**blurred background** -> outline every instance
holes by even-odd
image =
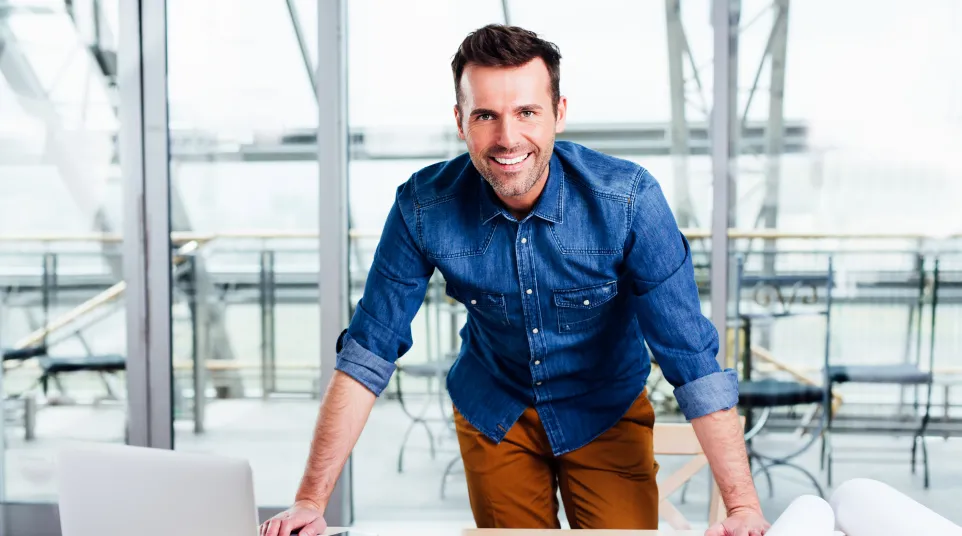
[[[326,20],[330,2],[303,0],[166,0],[160,13],[161,43],[143,41],[144,54],[124,54],[123,28],[137,25],[138,9],[120,9],[124,0],[0,0],[0,345],[3,349],[2,501],[39,505],[56,503],[56,449],[73,441],[129,442],[128,423],[148,418],[127,401],[130,343],[129,234],[139,228],[131,218],[124,136],[147,137],[124,110],[166,106],[166,149],[162,162],[147,159],[144,174],[160,173],[167,196],[147,195],[143,210],[169,224],[172,267],[169,286],[170,443],[167,448],[244,457],[254,468],[257,504],[268,509],[289,505],[302,472],[331,350],[321,335],[322,310],[343,305],[322,301],[318,279],[325,256],[343,255],[348,308],[357,301],[396,188],[416,170],[465,151],[455,132],[450,59],[467,32],[491,22],[517,23],[556,43],[562,51],[562,92],[569,99],[567,139],[639,163],[659,180],[678,221],[691,242],[706,315],[724,316],[724,358],[743,377],[742,409],[765,513],[773,518],[800,493],[825,493],[849,477],[868,476],[890,483],[959,524],[962,517],[953,500],[962,489],[962,172],[962,4],[954,0],[616,0],[350,1],[341,23]],[[344,521],[375,526],[424,520],[468,527],[472,522],[444,381],[466,315],[437,274],[413,326],[415,343],[377,406],[353,453]],[[318,158],[320,86],[343,84],[347,136],[341,142],[344,177]],[[670,499],[695,525],[707,524],[708,472],[705,468]],[[346,237],[319,223],[339,201],[322,195],[322,180],[344,180]],[[671,392],[656,368],[649,384],[661,421],[682,421]],[[728,243],[712,244],[713,216],[721,186],[725,189]],[[713,111],[728,121],[731,151],[720,161],[714,147]],[[726,247],[725,289],[712,284],[712,250]],[[323,47],[321,27],[345,31],[343,56]],[[713,27],[719,5],[729,10],[729,28]],[[344,63],[343,80],[329,77],[331,56]],[[728,30],[727,55],[720,56],[715,32]],[[144,82],[122,77],[126,60]],[[720,68],[729,73],[725,89],[713,84]],[[347,256],[321,247],[341,240]],[[684,462],[661,461],[665,475]],[[161,103],[150,99],[161,84]]]

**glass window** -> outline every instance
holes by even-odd
[[[64,10],[63,4],[49,3],[22,11],[8,5],[0,21],[0,215],[0,348],[4,351],[2,392],[5,418],[0,425],[3,500],[19,502],[55,502],[57,486],[55,465],[57,449],[73,441],[124,442],[126,418],[125,341],[126,323],[120,243],[122,226],[121,184],[116,142],[119,126],[116,109],[114,71],[95,59],[116,55],[116,41],[97,45]],[[117,27],[102,19],[102,31],[115,31]],[[93,12],[83,12],[92,21]]]
[[[206,452],[249,459],[255,475],[255,494],[259,506],[288,506],[293,500],[305,463],[317,415],[320,350],[318,291],[318,166],[313,142],[317,121],[317,106],[294,24],[314,29],[307,51],[316,49],[316,13],[300,8],[293,18],[285,3],[228,0],[204,2],[167,1],[172,247],[177,251],[196,239],[201,246],[183,257],[176,267],[172,296],[174,443],[175,450]]]

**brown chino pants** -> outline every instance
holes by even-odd
[[[571,528],[590,529],[658,529],[658,490],[656,480],[658,465],[654,460],[652,432],[655,416],[646,391],[636,401],[616,425],[584,447],[557,457],[553,455],[548,439],[536,411],[529,407],[498,445],[477,430],[455,409],[455,420],[466,476],[470,502],[477,526],[481,528],[559,528],[557,492],[560,487],[563,504]]]

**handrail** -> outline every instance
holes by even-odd
[[[44,326],[35,330],[14,344],[13,349],[17,350],[36,345],[40,343],[50,334],[68,325],[80,317],[121,296],[126,288],[126,281],[120,281],[49,322]],[[172,258],[174,266],[178,266],[185,262],[188,255],[197,251],[202,245],[200,240],[186,242],[174,254]]]
[[[854,232],[805,232],[783,231],[775,229],[743,229],[731,228],[728,232],[729,238],[738,239],[840,239],[945,240],[962,239],[962,232],[939,235],[920,233]],[[319,238],[320,234],[316,231],[262,230],[254,229],[213,233],[171,232],[171,242],[178,243],[192,241],[207,242],[219,239],[310,239]],[[0,235],[0,243],[5,242],[122,242],[122,235],[114,233],[59,234],[36,233],[38,234],[22,234]],[[681,232],[691,239],[711,238],[711,230],[696,228],[684,228]],[[380,231],[352,229],[348,233],[348,237],[369,239],[380,237]]]
[[[39,328],[15,343],[12,349],[21,349],[39,344],[49,334],[69,324],[78,318],[102,305],[114,300],[122,294],[126,288],[126,281],[120,281],[112,286],[55,319],[43,327]]]

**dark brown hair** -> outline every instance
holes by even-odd
[[[490,24],[470,33],[462,42],[451,63],[454,79],[458,107],[463,97],[460,86],[463,71],[468,64],[474,64],[490,67],[519,67],[536,58],[541,58],[546,65],[550,76],[553,105],[556,114],[560,97],[560,51],[556,45],[539,38],[535,33],[516,26],[509,26],[498,24]]]

